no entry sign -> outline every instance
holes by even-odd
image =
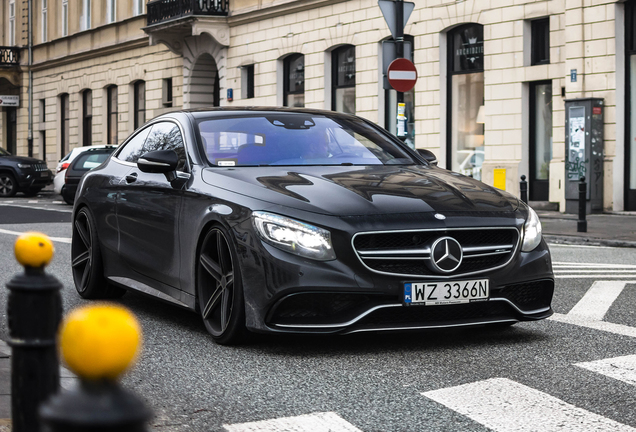
[[[393,61],[389,66],[387,73],[389,83],[397,92],[408,92],[413,88],[417,80],[417,71],[414,64],[409,59],[400,58]]]

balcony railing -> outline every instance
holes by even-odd
[[[0,66],[15,66],[19,65],[19,49],[15,47],[0,46]]]
[[[215,16],[227,16],[229,11],[229,0],[153,0],[147,3],[147,26],[164,22],[178,18],[196,15]]]

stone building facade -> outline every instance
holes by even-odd
[[[31,0],[33,21],[33,92],[32,153],[54,164],[71,147],[88,143],[119,143],[140,123],[170,109],[205,106],[286,105],[354,112],[395,132],[396,92],[384,89],[383,42],[392,38],[376,0],[155,0],[145,3],[140,0]],[[631,30],[635,8],[631,1],[597,0],[417,0],[404,32],[419,76],[415,89],[405,95],[410,145],[435,151],[442,166],[471,175],[518,195],[520,175],[528,176],[531,200],[558,203],[564,211],[566,182],[573,182],[567,150],[575,144],[567,141],[566,100],[602,97],[603,143],[602,167],[587,173],[594,188],[603,192],[603,210],[636,210],[636,118],[629,109],[636,97],[629,80],[636,75],[636,38]],[[20,94],[19,108],[2,107],[0,145],[21,154],[28,154],[28,63],[24,0],[5,0],[0,9],[3,19],[1,45],[21,47],[19,65],[0,64],[0,95]],[[15,4],[14,24],[10,25],[9,3]],[[12,126],[16,132],[15,144],[10,143]],[[16,124],[8,127],[10,113]]]

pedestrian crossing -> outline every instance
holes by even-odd
[[[636,432],[636,428],[574,405],[538,389],[506,377],[490,377],[486,379],[455,386],[430,390],[418,394],[422,397],[422,408],[427,402],[439,404],[495,432],[529,432],[533,431],[550,432]],[[550,320],[571,324],[636,338],[636,328],[604,321],[606,314],[629,283],[636,283],[636,277],[632,280],[596,280],[577,304],[566,314],[555,314]],[[224,429],[229,432],[363,432],[364,429],[347,421],[336,412],[318,412],[304,415],[236,424],[225,424]],[[587,362],[574,363],[570,366],[614,380],[636,386],[636,354]],[[421,430],[426,430],[426,416],[422,416]],[[605,265],[609,268],[636,268],[636,266],[617,266]],[[579,266],[583,268],[593,266],[589,263]],[[584,381],[587,374],[582,374]]]
[[[634,279],[636,282],[636,265],[622,264],[585,263],[571,262],[553,262],[553,271],[556,278],[575,279],[587,278],[620,279]]]
[[[507,378],[496,377],[465,384],[422,392],[423,403],[428,400],[437,403],[482,425],[496,432],[636,432],[636,428],[576,406],[544,392]],[[304,415],[228,425],[223,425],[226,432],[364,432],[334,412],[319,412]],[[575,364],[573,366],[636,386],[636,355],[619,357]],[[422,419],[421,430],[426,430],[426,418]]]

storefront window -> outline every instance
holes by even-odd
[[[458,28],[449,33],[450,48],[449,57],[449,112],[448,133],[449,143],[448,147],[450,164],[446,167],[466,175],[481,180],[482,176],[481,170],[484,159],[484,84],[483,61],[483,26],[476,24],[469,24]]]
[[[284,106],[293,107],[304,107],[304,55],[300,54],[293,54],[284,59]]]
[[[355,93],[355,75],[356,71],[355,62],[355,46],[351,45],[346,45],[333,51],[332,58],[333,69],[332,84],[333,88],[332,101],[332,110],[346,113],[355,114],[356,109],[355,104],[356,100]]]

